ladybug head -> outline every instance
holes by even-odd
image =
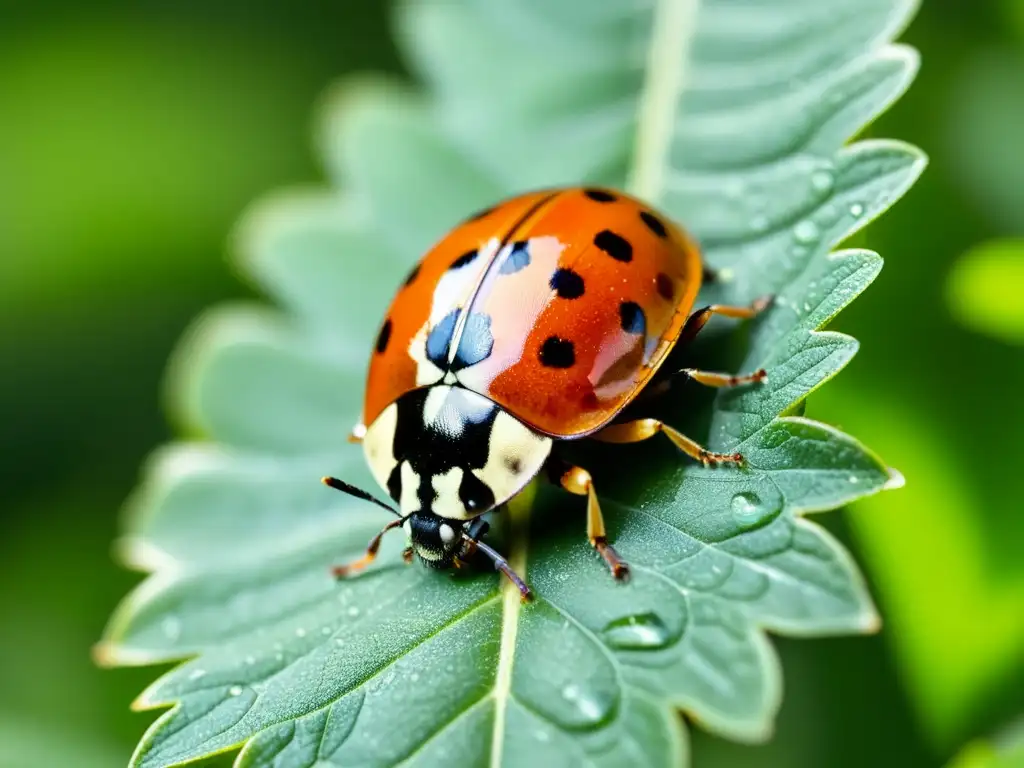
[[[403,526],[410,540],[413,551],[430,567],[442,569],[450,567],[457,556],[461,553],[465,546],[462,523],[444,518],[430,512],[414,512],[406,517]]]

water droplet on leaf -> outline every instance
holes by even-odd
[[[859,217],[863,215],[864,211],[864,206],[858,203],[856,203],[851,205],[849,210],[851,215],[855,217]]]
[[[754,492],[742,492],[734,495],[730,504],[734,518],[742,527],[750,527],[762,522],[776,513],[780,508],[775,504],[766,503]]]
[[[793,233],[797,242],[803,244],[808,245],[817,241],[820,236],[820,231],[817,225],[812,221],[808,219],[800,222],[795,226]]]
[[[232,696],[239,696],[243,691],[243,687],[236,685],[229,688],[229,694]]]
[[[619,618],[608,623],[601,632],[602,637],[609,646],[621,650],[650,650],[664,648],[675,640],[667,626],[657,614],[648,612]]]
[[[811,184],[814,189],[820,192],[826,192],[830,190],[834,183],[834,177],[832,173],[828,171],[822,170],[813,173],[811,176]]]
[[[585,688],[575,683],[571,683],[562,688],[562,696],[568,702],[574,704],[583,718],[595,724],[600,722],[613,702],[604,700],[604,697],[599,697]]]

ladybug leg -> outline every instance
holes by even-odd
[[[390,522],[372,538],[368,545],[365,553],[362,557],[355,561],[345,565],[335,566],[332,570],[333,575],[337,578],[343,578],[366,567],[375,560],[383,537],[386,533],[392,529],[402,525],[403,519],[399,518]]]
[[[560,485],[570,493],[587,496],[587,533],[589,541],[605,561],[616,579],[623,579],[629,575],[629,567],[620,557],[612,546],[608,544],[604,521],[591,476],[585,469],[575,466],[568,466],[559,478]]]
[[[744,460],[741,454],[737,453],[726,454],[709,451],[698,443],[657,419],[647,418],[608,426],[591,436],[596,440],[609,443],[634,443],[648,439],[659,433],[663,433],[681,450],[689,456],[705,465],[729,464],[742,464]]]
[[[713,315],[717,314],[727,317],[738,319],[752,319],[770,305],[774,297],[769,295],[755,300],[749,307],[740,307],[724,305],[709,305],[693,313],[687,320],[681,332],[677,343],[682,344],[693,340],[699,332]]]
[[[687,368],[679,370],[673,375],[686,377],[710,387],[729,387],[745,384],[762,382],[768,377],[765,369],[761,368],[751,374],[741,375],[732,375]]]

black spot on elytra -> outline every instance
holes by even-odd
[[[417,263],[408,274],[404,282],[404,286],[408,286],[416,279],[420,271],[421,265]]]
[[[650,212],[646,211],[641,211],[639,215],[646,226],[656,235],[660,238],[666,237],[667,233],[665,225],[657,216]]]
[[[603,230],[594,237],[594,245],[616,260],[623,262],[630,262],[632,259],[632,246],[628,241],[619,235],[609,230]]]
[[[667,300],[672,300],[675,295],[675,288],[672,280],[666,273],[659,273],[656,277],[656,288],[660,296]]]
[[[595,188],[588,188],[583,190],[585,196],[595,201],[604,203],[613,202],[618,198],[615,195],[604,190]]]
[[[380,330],[379,334],[376,341],[376,352],[379,354],[383,353],[387,348],[390,338],[392,330],[392,322],[389,317],[385,322]]]
[[[627,333],[634,334],[644,334],[646,327],[646,319],[643,310],[637,303],[630,301],[621,302],[619,309],[620,313],[621,328]]]
[[[575,362],[575,355],[573,342],[556,336],[551,336],[544,341],[539,352],[539,360],[543,366],[555,368],[570,368]]]
[[[519,474],[522,470],[522,461],[518,456],[510,455],[506,455],[503,460],[506,467],[512,474]]]
[[[529,265],[530,261],[530,257],[528,247],[528,241],[518,241],[512,244],[509,254],[499,268],[499,274],[512,274],[517,272]]]
[[[463,254],[459,257],[451,264],[450,269],[454,270],[462,268],[475,260],[479,254],[478,250],[472,250],[474,251],[469,251]]]
[[[559,268],[553,274],[550,281],[551,288],[556,291],[558,296],[565,299],[573,299],[578,298],[584,294],[584,282],[582,276],[571,269],[567,268]]]

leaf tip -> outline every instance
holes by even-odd
[[[90,654],[94,664],[105,669],[113,668],[119,666],[120,657],[116,645],[106,640],[101,640],[91,647]]]
[[[876,634],[882,629],[882,619],[873,605],[868,605],[860,616],[855,628],[862,634]]]
[[[883,484],[882,489],[885,490],[896,490],[904,487],[906,483],[905,476],[898,470],[892,467],[887,468],[888,476],[888,480]]]
[[[144,572],[171,571],[176,565],[176,561],[169,555],[161,549],[140,536],[127,535],[119,538],[113,544],[114,557],[125,566],[131,569]]]
[[[95,664],[103,669],[130,666],[146,666],[166,660],[165,657],[159,656],[149,652],[129,648],[112,639],[106,638],[94,644],[91,649],[91,656]]]

